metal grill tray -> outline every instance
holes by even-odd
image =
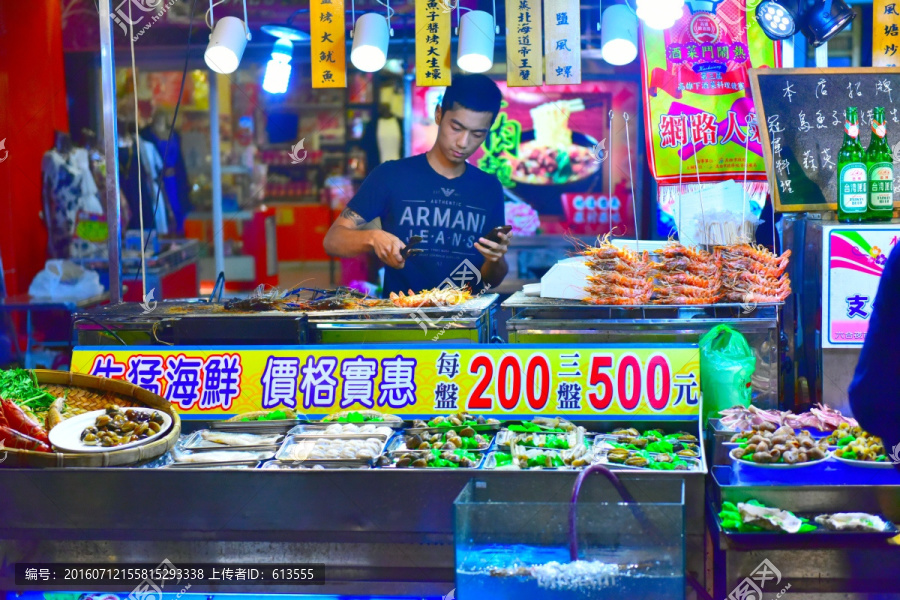
[[[330,320],[345,318],[354,319],[380,318],[407,319],[414,323],[413,315],[414,311],[418,315],[423,313],[428,316],[444,317],[460,313],[460,317],[471,316],[478,316],[486,311],[499,298],[499,294],[483,294],[465,302],[456,305],[443,307],[400,308],[396,307],[373,308],[356,310],[340,310],[307,312],[310,322]]]
[[[539,311],[542,318],[550,318],[579,313],[581,318],[614,318],[618,316],[629,319],[635,319],[634,311],[638,310],[648,313],[647,317],[652,319],[681,318],[685,314],[693,316],[703,314],[714,318],[732,317],[736,318],[745,317],[753,318],[767,310],[783,307],[784,302],[774,303],[762,303],[751,305],[736,303],[722,303],[698,305],[662,305],[658,304],[642,305],[595,305],[577,300],[548,298],[529,296],[520,291],[515,293],[502,303],[501,307],[513,309],[517,312]]]
[[[270,444],[264,444],[240,446],[227,445],[213,442],[204,439],[202,435],[204,431],[211,431],[209,430],[198,430],[191,434],[179,444],[181,449],[192,451],[232,450],[249,451],[277,451],[283,441],[284,436],[279,433],[270,432],[270,435],[277,435],[277,441]],[[239,431],[230,431],[221,433],[245,433],[253,435],[260,435],[260,432],[254,431],[241,430]]]

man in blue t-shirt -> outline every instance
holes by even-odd
[[[492,229],[505,224],[503,191],[498,180],[466,162],[484,141],[499,111],[502,97],[498,86],[485,75],[456,75],[435,112],[438,133],[435,145],[424,154],[385,163],[373,170],[325,237],[324,247],[329,256],[353,257],[373,250],[385,265],[384,294],[423,290],[446,286],[448,281],[459,287],[469,286],[474,290],[486,284],[494,287],[500,284],[509,269],[505,259],[510,236],[500,233],[496,242],[484,238]],[[416,248],[422,252],[405,258],[401,252],[413,235],[423,238]],[[382,229],[366,229],[364,225],[380,217]]]

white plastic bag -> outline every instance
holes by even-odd
[[[104,293],[104,288],[100,282],[98,272],[91,270],[86,270],[71,261],[54,259],[46,262],[44,269],[35,276],[29,288],[29,296],[53,299],[80,299],[92,297]]]

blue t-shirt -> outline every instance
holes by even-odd
[[[475,242],[494,228],[505,224],[503,192],[498,180],[468,163],[462,176],[450,179],[438,174],[430,165],[424,153],[413,157],[387,162],[377,167],[364,181],[348,207],[368,222],[380,217],[383,230],[396,236],[405,244],[414,234],[424,239],[417,247],[422,253],[408,258],[403,269],[385,268],[384,294],[412,290],[416,292],[441,286],[448,278],[459,287],[468,285],[475,289],[480,287],[480,271],[485,259],[474,246]]]

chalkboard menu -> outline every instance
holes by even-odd
[[[749,69],[753,97],[758,116],[768,180],[776,210],[786,212],[836,210],[836,170],[837,155],[842,144],[845,109],[850,105],[859,108],[860,128],[860,141],[864,149],[870,144],[872,111],[877,105],[885,108],[887,139],[894,149],[895,158],[900,151],[900,68],[807,68],[803,69]],[[894,186],[896,207],[900,200],[900,182]]]

